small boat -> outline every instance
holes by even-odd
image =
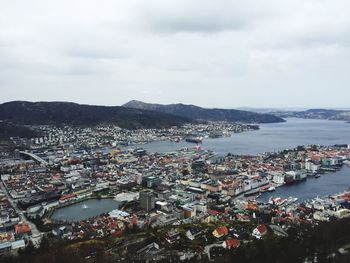
[[[286,201],[287,203],[287,199],[278,197],[270,197],[268,201],[269,204],[278,205],[283,205]]]
[[[320,177],[320,176],[321,175],[317,174],[314,176],[316,179]]]
[[[87,209],[89,207],[85,204],[82,205],[83,209]]]
[[[273,186],[272,186],[268,188],[268,191],[271,192],[275,191],[277,189]]]
[[[345,162],[344,160],[344,164],[349,167],[350,167],[350,161],[348,160],[346,160]],[[350,123],[350,122],[349,121],[349,123]]]
[[[260,192],[262,193],[268,191],[268,190],[270,186],[269,185],[265,185],[265,186],[260,187]]]
[[[285,204],[288,205],[295,203],[297,200],[298,202],[298,198],[296,197],[289,197],[286,202]]]

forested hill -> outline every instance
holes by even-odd
[[[257,113],[249,111],[245,111],[232,109],[221,109],[213,108],[215,109],[202,108],[194,105],[176,104],[171,104],[167,105],[146,103],[139,101],[134,100],[122,105],[127,108],[149,110],[165,113],[167,113],[187,118],[195,119],[199,120],[224,121],[236,122],[251,123],[264,123],[285,122],[282,118],[269,114],[265,114]]]
[[[100,124],[114,124],[124,128],[128,128],[132,129],[139,128],[163,128],[180,125],[192,121],[187,118],[164,113],[146,110],[128,108],[117,106],[101,106],[85,105],[67,102],[38,102],[14,101],[0,104],[0,120],[15,124],[38,125],[45,125],[49,124],[56,125],[77,125],[88,126]]]

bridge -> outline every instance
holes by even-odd
[[[49,163],[40,157],[32,153],[21,151],[19,153],[25,156],[29,157],[34,160],[45,166],[49,165],[47,164]]]

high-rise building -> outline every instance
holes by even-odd
[[[154,209],[155,207],[155,196],[153,192],[149,191],[143,191],[141,192],[140,193],[140,204],[142,208],[146,211],[150,211]]]
[[[142,182],[141,184],[145,187],[149,188],[153,188],[156,187],[162,183],[162,179],[160,177],[152,176],[147,176],[142,178]]]

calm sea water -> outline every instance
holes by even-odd
[[[282,123],[264,124],[260,124],[260,130],[234,134],[230,137],[214,139],[205,139],[201,145],[203,149],[209,149],[221,154],[233,153],[234,154],[254,154],[282,150],[288,148],[293,148],[299,145],[317,144],[326,145],[341,144],[339,143],[350,144],[350,124],[342,121],[314,120],[309,120],[293,118],[289,118],[286,122]],[[166,141],[158,141],[138,146],[150,152],[168,152],[177,150],[185,147],[192,148],[195,144],[182,141],[178,143]]]
[[[86,219],[103,214],[103,213],[107,213],[115,209],[118,209],[118,202],[112,199],[92,199],[81,202],[58,209],[54,212],[51,218],[55,220],[73,221],[77,221]]]
[[[320,178],[316,178],[308,177],[307,180],[289,185],[285,185],[276,189],[276,191],[272,192],[265,192],[257,199],[266,202],[271,197],[279,197],[286,198],[290,196],[298,197],[298,203],[318,196],[321,197],[333,194],[347,190],[350,186],[350,168],[343,165],[343,168],[339,171],[330,173],[322,174]]]

